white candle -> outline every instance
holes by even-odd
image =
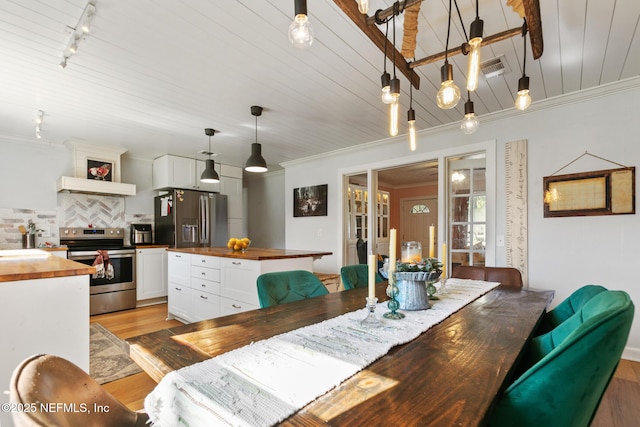
[[[377,264],[376,255],[370,254],[368,257],[368,298],[375,298],[375,273]]]
[[[396,270],[396,239],[397,233],[395,228],[390,229],[389,253],[389,265],[388,270],[390,274]]]
[[[442,272],[441,276],[446,279],[446,243],[443,243],[442,248],[442,261],[441,259],[442,265]]]
[[[429,258],[434,258],[435,256],[435,229],[434,225],[430,225],[432,226],[429,226]]]

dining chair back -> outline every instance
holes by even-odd
[[[521,288],[523,287],[522,275],[518,269],[510,267],[497,267],[479,266],[459,265],[453,268],[451,276],[453,278],[480,280],[495,282],[500,282],[502,286],[507,286]]]
[[[344,289],[347,290],[360,287],[368,287],[368,266],[365,264],[357,264],[355,265],[342,266],[340,273]],[[376,271],[375,279],[376,283],[383,281],[383,279]]]
[[[600,293],[607,290],[604,286],[589,284],[580,288],[575,291],[552,310],[545,314],[537,331],[537,334],[545,333],[551,330],[569,318],[582,308],[591,298]]]
[[[525,362],[529,366],[504,392],[491,416],[489,426],[541,426],[549,427],[572,426],[588,426],[594,417],[596,410],[618,364],[628,338],[634,313],[634,305],[625,291],[602,291],[592,298],[572,316],[551,331],[532,339]]]
[[[37,410],[11,412],[15,427],[53,426],[64,427],[86,426],[103,427],[141,427],[147,425],[148,417],[146,413],[131,411],[103,388],[82,369],[66,359],[54,355],[40,354],[25,359],[13,371],[10,387],[10,402],[20,407],[31,408],[35,405]],[[61,403],[67,406],[60,407]]]
[[[259,301],[262,308],[271,306],[305,299],[330,293],[317,276],[311,272],[302,270],[289,271],[266,273],[259,276],[257,280],[257,288]]]

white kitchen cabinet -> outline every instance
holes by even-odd
[[[184,322],[193,322],[260,308],[257,292],[257,279],[260,274],[277,271],[302,270],[312,271],[313,257],[258,260],[251,260],[169,251],[168,266],[169,290],[168,294],[169,318],[176,318]]]
[[[228,196],[228,218],[243,218],[242,187],[242,179],[223,176],[221,178],[221,183],[220,193]]]
[[[261,264],[267,261],[258,261],[229,258],[223,258],[221,261],[221,272],[222,276],[221,283],[221,296],[258,307],[259,303],[257,292],[256,282],[258,277],[261,273]]]
[[[205,161],[191,158],[169,155],[164,155],[153,160],[152,185],[153,190],[165,190],[173,188],[216,192],[220,192],[220,183],[208,184],[200,182],[200,177],[205,167]],[[220,164],[216,163],[215,168],[218,173],[221,173]]]
[[[169,251],[167,256],[168,300],[168,319],[178,318],[186,322],[190,321],[191,301],[191,289],[190,285],[191,279],[191,256],[188,254]]]
[[[166,297],[168,292],[167,265],[167,253],[166,248],[136,248],[136,276],[137,298],[138,301],[156,298]]]

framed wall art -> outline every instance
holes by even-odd
[[[113,176],[112,171],[113,167],[113,163],[100,160],[87,159],[87,174],[86,178],[91,179],[107,181],[113,181]]]
[[[328,184],[311,186],[295,188],[293,191],[293,200],[294,204],[293,209],[293,217],[318,216],[327,216],[327,194]]]
[[[624,167],[622,168],[612,169],[562,175],[554,175],[543,178],[544,192],[544,217],[588,216],[601,215],[635,214],[635,167]]]

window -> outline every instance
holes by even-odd
[[[449,162],[449,174],[450,180],[449,185],[450,207],[449,211],[451,266],[462,265],[484,265],[486,256],[486,172],[484,159],[473,161],[458,160]]]

